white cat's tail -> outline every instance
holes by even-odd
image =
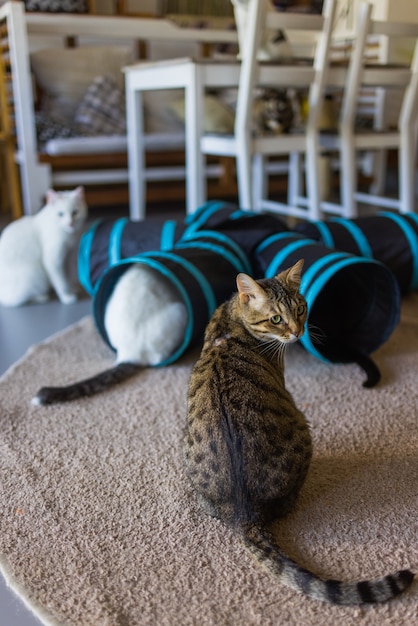
[[[134,363],[122,362],[109,369],[99,373],[92,377],[72,384],[67,386],[57,387],[42,387],[32,399],[32,405],[46,405],[66,402],[98,394],[117,384],[121,383],[135,374],[145,366]]]

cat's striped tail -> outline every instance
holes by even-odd
[[[67,386],[57,387],[42,387],[32,399],[32,405],[46,405],[66,402],[85,397],[91,396],[102,392],[117,384],[121,383],[135,374],[145,367],[138,364],[126,362],[122,362],[92,377]]]
[[[366,603],[379,603],[387,601],[400,594],[410,586],[414,578],[414,574],[409,570],[403,570],[372,581],[350,582],[323,579],[297,565],[296,563],[284,555],[267,532],[257,525],[250,525],[245,528],[244,533],[245,542],[251,551],[264,566],[277,576],[281,582],[290,587],[303,593],[308,597],[338,605],[356,605]]]

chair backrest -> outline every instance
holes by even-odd
[[[357,111],[357,105],[361,89],[376,88],[383,88],[387,94],[388,89],[402,91],[401,109],[399,119],[399,126],[411,124],[418,115],[418,24],[401,22],[372,20],[372,14],[373,6],[367,2],[362,2],[359,7],[357,25],[357,35],[350,59],[341,112],[341,128],[353,128]],[[410,61],[402,64],[388,62],[370,63],[368,51],[368,42],[375,37],[385,38],[386,44],[395,38],[413,41],[413,50]],[[377,126],[384,125],[384,118]]]
[[[242,61],[235,122],[235,131],[236,135],[245,129],[249,134],[251,126],[252,105],[256,86],[309,88],[309,109],[307,123],[308,128],[316,128],[320,112],[329,63],[329,52],[336,10],[336,0],[324,0],[322,15],[285,12],[268,10],[265,0],[250,0],[246,34],[246,50],[241,51]],[[297,63],[294,58],[265,62],[257,60],[257,54],[263,35],[266,29],[309,33],[309,38],[314,42],[314,57],[310,60],[301,58]]]

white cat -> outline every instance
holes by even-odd
[[[117,362],[133,362],[144,366],[157,365],[169,358],[180,345],[184,337],[187,321],[187,314],[184,303],[180,299],[178,292],[160,273],[143,264],[135,264],[126,271],[118,281],[106,305],[104,320],[106,330],[110,343],[117,351]]]
[[[177,289],[159,272],[143,264],[139,263],[131,266],[118,280],[105,306],[103,321],[109,341],[116,351],[116,361],[114,366],[87,379],[62,387],[42,387],[31,401],[35,406],[69,401],[97,394],[127,379],[144,367],[159,365],[172,356],[181,345],[185,337],[188,320],[186,307]]]
[[[66,271],[65,264],[68,252],[77,242],[77,235],[87,216],[87,208],[83,187],[78,187],[74,190],[57,192],[51,189],[46,193],[46,205],[34,216],[25,216],[9,224],[3,231],[0,238],[0,304],[7,306],[19,306],[29,302],[41,303],[47,301],[53,288],[61,302],[68,304],[77,300]]]

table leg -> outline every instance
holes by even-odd
[[[129,187],[130,219],[137,221],[145,218],[146,208],[146,191],[145,168],[144,137],[143,108],[143,99],[142,92],[136,89],[130,83],[129,75],[127,77],[126,98],[127,140],[128,156],[129,178]]]
[[[205,202],[206,198],[205,160],[200,148],[200,140],[203,130],[202,124],[204,104],[204,88],[201,73],[197,64],[192,64],[189,69],[189,75],[187,81],[185,81],[185,105],[186,159],[186,210],[188,214],[195,212],[198,207]]]

